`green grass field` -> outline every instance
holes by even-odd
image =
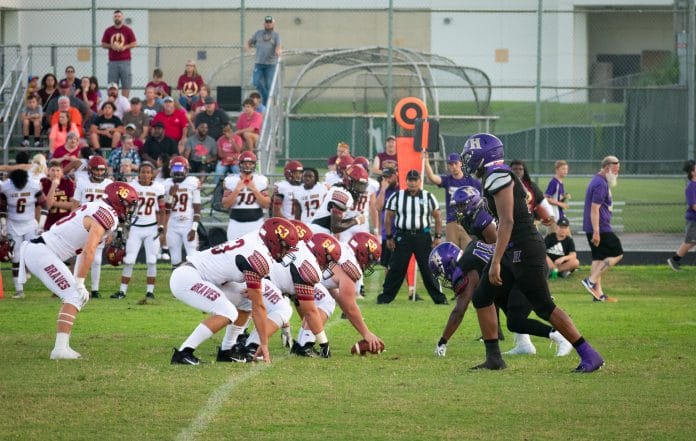
[[[616,267],[605,279],[605,291],[621,300],[615,304],[593,304],[578,282],[587,271],[586,267],[569,279],[550,283],[557,303],[569,312],[586,338],[606,357],[607,366],[593,375],[571,374],[578,361],[576,354],[556,359],[546,340],[533,337],[538,353],[533,356],[507,357],[508,370],[496,372],[469,371],[484,356],[475,315],[469,310],[458,333],[451,339],[446,359],[435,358],[432,353],[451,307],[408,302],[403,292],[390,306],[373,303],[383,276],[380,270],[367,280],[368,298],[360,303],[367,323],[386,343],[388,351],[378,356],[353,357],[348,350],[359,337],[337,310],[327,328],[334,354],[331,359],[302,359],[286,355],[276,335],[271,340],[272,365],[236,365],[211,363],[195,367],[169,365],[172,348],[180,343],[205,316],[174,299],[166,288],[169,270],[161,265],[156,304],[140,306],[135,303],[144,292],[144,267],[138,266],[126,300],[91,300],[77,319],[71,345],[83,354],[83,360],[55,362],[47,359],[53,344],[58,303],[34,278],[28,283],[26,300],[0,299],[0,342],[4,350],[0,391],[5,416],[0,420],[0,439],[37,440],[214,440],[239,438],[257,440],[567,440],[690,440],[696,428],[695,372],[696,298],[693,294],[694,267],[675,274],[666,267]],[[117,289],[119,270],[105,267],[102,276],[102,294],[106,296]],[[221,338],[218,334],[196,350],[199,357],[212,361]],[[11,279],[5,270],[5,296],[12,296]],[[502,350],[512,347],[509,333]]]

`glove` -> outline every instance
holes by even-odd
[[[320,345],[319,356],[322,358],[330,358],[331,354],[330,347],[328,342],[321,344]]]
[[[288,326],[286,327],[282,327],[281,330],[281,342],[283,347],[290,348],[291,345],[293,340],[292,337],[291,332],[291,328],[292,327]]]
[[[445,357],[447,348],[446,344],[441,344],[443,345],[437,345],[435,349],[435,355],[438,357]]]
[[[87,290],[84,283],[84,278],[76,278],[76,289],[80,297],[82,303],[81,306],[82,306],[87,303],[90,297],[90,293]]]

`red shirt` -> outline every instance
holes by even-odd
[[[79,159],[80,151],[79,145],[75,150],[71,152],[66,149],[64,145],[56,148],[53,153],[51,159],[61,160],[61,165],[64,169],[68,165],[75,159]]]
[[[188,97],[194,96],[199,93],[200,87],[204,84],[203,79],[200,75],[194,77],[189,77],[184,73],[179,77],[177,85],[177,89],[183,94]]]
[[[217,140],[218,155],[221,159],[221,163],[226,166],[231,165],[237,165],[240,152],[240,147],[243,143],[242,138],[237,135],[233,135],[234,141],[233,143],[229,138],[222,136]]]
[[[102,43],[108,44],[119,43],[124,46],[136,42],[135,35],[129,26],[123,25],[119,28],[112,26],[106,29],[102,38]],[[110,48],[108,50],[108,55],[109,61],[126,61],[131,60],[131,51],[128,49],[121,51],[116,51]]]
[[[54,192],[54,201],[67,202],[73,197],[75,189],[75,185],[73,181],[64,177],[61,180]],[[46,218],[44,229],[49,230],[52,225],[69,214],[71,210],[53,207],[50,208]],[[44,195],[47,195],[51,186],[51,180],[47,178],[42,178],[41,181],[42,188]]]
[[[263,120],[263,116],[258,112],[254,111],[250,118],[246,113],[240,114],[236,124],[236,129],[239,130],[248,128],[253,127],[255,133],[260,133],[261,127]]]
[[[178,142],[182,139],[184,129],[188,126],[189,123],[186,111],[182,109],[174,109],[174,112],[170,115],[166,115],[164,111],[158,112],[150,123],[151,128],[157,121],[162,121],[164,124],[164,130],[165,136],[169,137]]]
[[[171,96],[171,89],[169,85],[165,82],[163,81],[156,83],[153,81],[151,81],[147,83],[146,88],[151,87],[155,88],[157,91],[161,91],[163,92],[165,96]]]

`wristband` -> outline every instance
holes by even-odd
[[[85,285],[85,278],[83,277],[76,277],[75,279],[77,287],[84,287]]]
[[[316,334],[315,335],[317,343],[322,344],[328,343],[328,339],[324,331],[322,330],[320,333]]]
[[[191,229],[193,231],[197,231],[198,227],[198,222],[194,221],[192,224]]]
[[[442,237],[441,233],[436,233],[434,237],[437,239],[440,239]]]

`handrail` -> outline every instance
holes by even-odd
[[[1,96],[8,82],[10,81],[11,75],[7,75],[2,84],[0,87],[0,96]],[[10,70],[10,72],[16,71],[18,63],[20,62],[20,58],[19,58],[17,59],[16,59],[14,64]]]
[[[271,150],[271,141],[275,130],[276,124],[270,125],[272,115],[270,114],[275,113],[274,108],[281,109],[282,104],[279,99],[281,87],[279,87],[280,81],[280,72],[282,69],[282,60],[279,56],[276,67],[269,91],[269,98],[266,109],[263,116],[261,135],[259,141],[259,152],[264,150],[267,154],[265,158],[261,161],[264,174],[271,173],[274,164],[272,164],[274,156]],[[273,98],[277,99],[278,102],[274,102]]]
[[[17,79],[11,96],[7,103],[4,116],[1,119],[5,122],[10,111],[16,104],[21,102],[24,92],[21,86],[24,84],[24,79],[27,75],[29,61],[28,57],[24,62],[21,72],[17,75]],[[5,124],[4,133],[4,139],[2,149],[4,153],[4,162],[7,162],[7,158],[8,146],[11,139],[13,131],[20,113],[19,109],[20,105],[18,104],[10,125]],[[18,95],[19,89],[22,89],[22,93]]]

